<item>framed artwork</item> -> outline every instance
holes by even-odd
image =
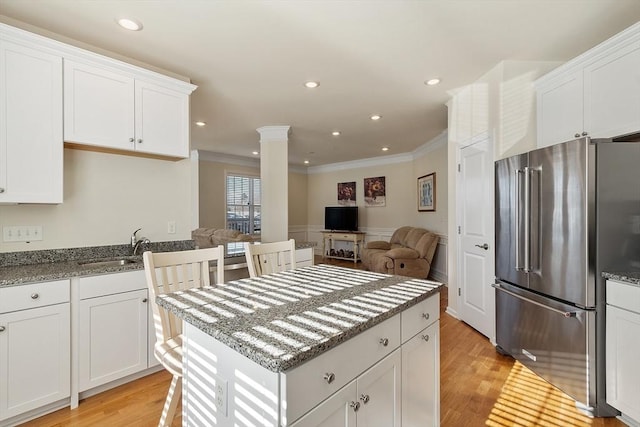
[[[418,211],[435,211],[436,191],[436,175],[435,172],[424,176],[417,178]]]
[[[365,197],[364,199],[366,207],[382,206],[386,206],[386,190],[385,177],[376,177],[372,178],[364,178],[364,189]]]
[[[338,183],[337,186],[338,204],[345,206],[356,206],[356,182],[345,182],[343,183]]]

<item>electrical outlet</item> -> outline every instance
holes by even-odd
[[[176,232],[176,222],[172,220],[169,220],[167,224],[167,230],[168,234],[175,234]]]
[[[214,404],[217,408],[219,412],[222,416],[227,416],[227,381],[217,376],[214,377],[215,385],[214,389],[215,393]]]
[[[43,240],[42,233],[42,226],[3,226],[3,242],[24,242],[39,241]]]

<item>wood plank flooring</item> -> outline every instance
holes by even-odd
[[[588,418],[577,411],[571,399],[533,374],[523,366],[509,358],[498,354],[487,338],[462,322],[445,313],[447,305],[447,293],[445,289],[441,294],[441,425],[453,427],[464,426],[484,426],[495,427],[518,426],[579,426],[610,427],[626,425],[614,418]],[[171,377],[167,372],[162,371],[81,401],[76,410],[63,409],[25,424],[34,427],[72,426],[76,427],[103,426],[157,426]],[[346,261],[317,259],[316,262],[323,262],[353,268],[354,263]],[[179,414],[171,425],[180,427],[182,419]]]

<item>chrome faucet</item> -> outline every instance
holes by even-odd
[[[141,230],[141,228],[139,228],[132,233],[131,238],[131,244],[133,251],[133,256],[137,255],[137,252],[140,246],[141,245],[145,245],[151,243],[149,239],[145,237],[143,237],[139,239],[137,239],[137,235],[136,237],[137,232]]]

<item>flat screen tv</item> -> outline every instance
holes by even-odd
[[[340,206],[338,207],[325,207],[325,229],[335,231],[358,231],[358,206]]]

